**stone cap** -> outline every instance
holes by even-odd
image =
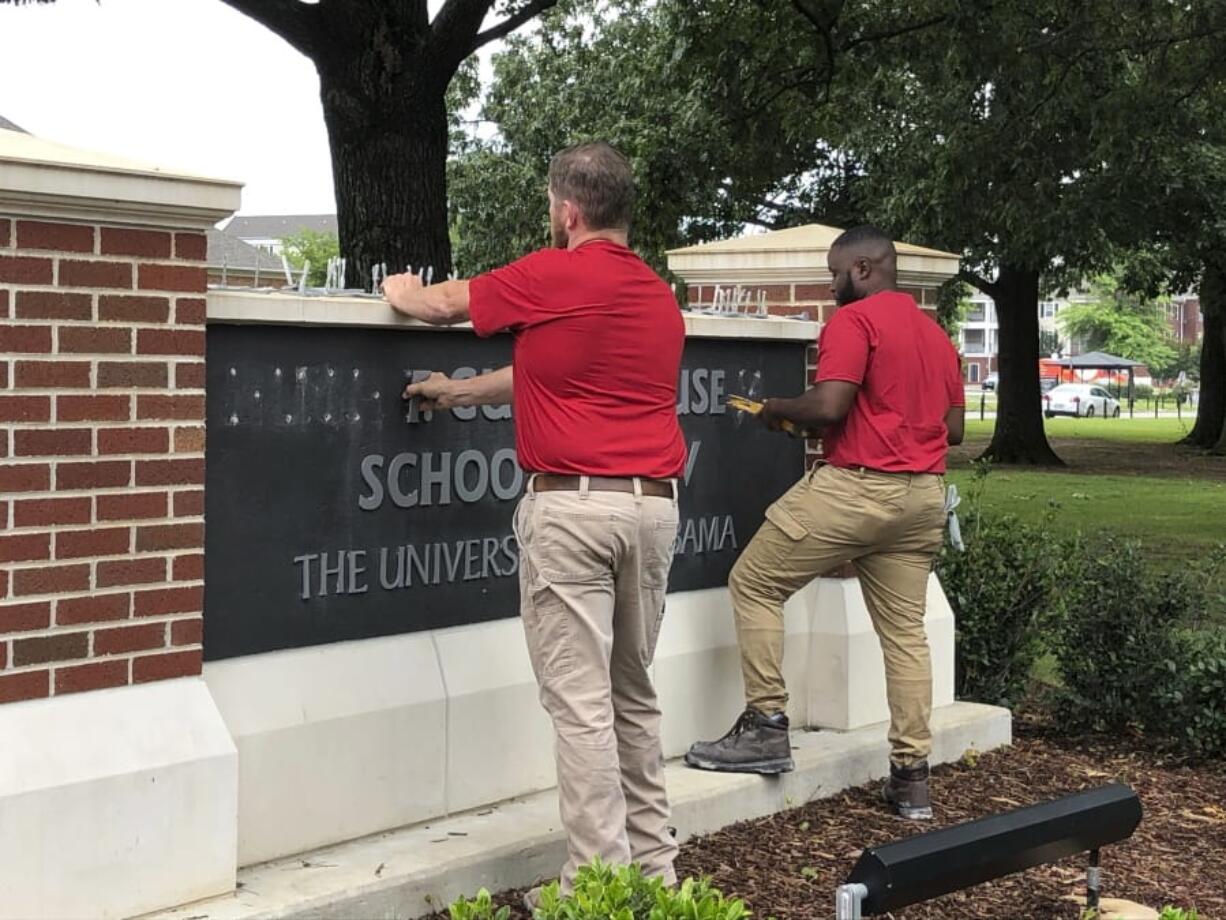
[[[840,228],[819,224],[808,225],[675,249],[668,252],[668,268],[688,283],[802,283],[821,284],[830,282],[825,257],[834,239],[844,231]],[[899,281],[905,284],[937,285],[958,273],[960,255],[903,242],[896,242],[899,258]]]
[[[233,213],[239,207],[242,184],[236,181],[207,177],[180,170],[173,170],[111,154],[77,148],[20,132],[0,130],[0,212],[62,219],[205,229]]]

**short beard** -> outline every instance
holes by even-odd
[[[551,220],[550,226],[551,234],[551,241],[554,248],[563,249],[567,249],[569,242],[569,236],[565,226]]]
[[[860,299],[855,290],[854,285],[850,278],[846,278],[834,292],[836,304],[841,307]]]

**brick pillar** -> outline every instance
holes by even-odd
[[[0,216],[0,704],[200,673],[203,585],[205,237],[202,232]]]

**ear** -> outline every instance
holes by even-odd
[[[574,230],[578,225],[580,221],[580,214],[579,210],[575,204],[569,200],[563,201],[563,217],[565,225],[568,230]]]
[[[866,280],[872,275],[872,262],[867,258],[862,256],[858,256],[854,258],[852,265],[852,273],[855,278],[859,280]]]

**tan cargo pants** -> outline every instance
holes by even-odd
[[[661,716],[649,671],[663,617],[665,594],[678,523],[677,499],[601,491],[532,491],[531,485],[516,511],[515,526],[520,545],[521,615],[542,704],[554,723],[561,820],[568,837],[568,858],[561,875],[563,892],[569,892],[577,869],[597,856],[612,864],[640,863],[645,873],[674,885],[677,846],[670,832],[660,731]]]
[[[931,751],[931,664],[924,624],[927,584],[934,557],[942,545],[945,516],[943,477],[925,474],[891,474],[818,465],[766,511],[766,520],[733,567],[729,582],[741,653],[747,704],[767,714],[784,711],[789,700],[782,673],[784,629],[782,608],[785,601],[813,579],[848,561],[853,563],[883,652],[891,723],[889,734],[892,761],[904,766],[926,758]]]

